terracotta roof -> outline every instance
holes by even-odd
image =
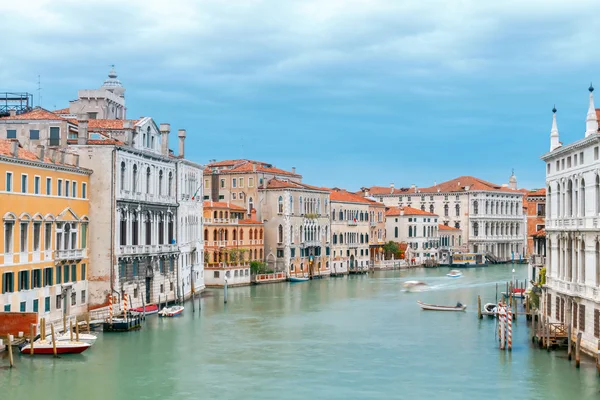
[[[515,193],[519,191],[505,187],[470,176],[463,176],[426,188],[418,188],[417,191],[421,193],[435,193],[440,192],[444,193],[453,192],[464,192],[467,186],[469,187],[469,191],[493,191],[510,192]]]
[[[262,225],[260,221],[249,219],[241,219],[243,220],[238,220],[238,224],[251,225]]]
[[[46,163],[57,165],[62,165],[76,167],[69,163],[52,162],[51,158],[47,157],[44,157],[44,160],[40,160],[37,154],[23,148],[19,144],[18,153],[18,158],[20,159],[32,161],[42,161]],[[12,140],[4,139],[0,139],[0,155],[13,158],[13,155],[11,149]]]
[[[439,231],[461,231],[461,229],[445,225],[441,224],[439,226]]]
[[[438,215],[436,214],[421,210],[422,209],[417,209],[410,207],[390,207],[386,212],[386,216],[400,216],[402,211],[404,216],[411,215],[419,215],[432,216],[437,217]]]
[[[527,195],[528,196],[546,196],[546,189],[544,188],[540,189],[539,189],[532,191],[528,192]]]
[[[309,185],[303,183],[288,181],[281,180],[276,178],[272,178],[267,182],[266,189],[282,189],[287,188],[294,189],[307,190],[311,190],[327,192],[330,191],[327,189]]]
[[[67,108],[60,109],[52,111],[54,113],[59,115],[64,114],[70,114],[70,108],[67,107]]]
[[[340,202],[352,203],[371,204],[373,201],[367,199],[359,195],[346,191],[346,190],[334,188],[330,190],[330,200]]]
[[[47,110],[40,107],[36,107],[31,111],[22,114],[18,114],[14,116],[8,116],[0,118],[0,119],[5,120],[47,120],[64,121],[68,120],[59,116],[53,112]]]
[[[206,208],[220,208],[238,211],[246,211],[246,208],[229,203],[223,202],[214,202],[209,200],[205,200],[203,203],[203,207]]]
[[[204,172],[210,173],[214,170],[219,170],[220,173],[238,173],[253,172],[253,171],[278,175],[283,175],[301,177],[301,175],[297,174],[281,169],[275,167],[271,164],[252,160],[241,159],[239,160],[227,160],[208,164]]]
[[[369,190],[369,195],[373,196],[390,195],[402,195],[410,192],[411,188],[396,188],[376,186],[369,187],[363,188],[359,191],[355,193],[364,196],[366,194],[365,191]]]

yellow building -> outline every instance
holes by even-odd
[[[0,310],[5,311],[38,312],[38,316],[53,320],[62,318],[63,314],[72,315],[87,311],[87,272],[90,268],[87,256],[89,202],[88,198],[90,170],[78,167],[79,161],[77,155],[38,146],[36,154],[21,148],[18,141],[0,139],[0,212],[3,227],[0,233],[0,271],[1,279]]]

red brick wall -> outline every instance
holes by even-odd
[[[28,336],[30,331],[30,324],[37,324],[37,313],[33,312],[28,312],[24,313],[18,312],[0,312],[0,336],[4,337],[8,334],[12,334],[16,337],[19,332],[23,332],[25,336]]]
[[[527,208],[527,248],[528,254],[534,254],[534,248],[532,235],[536,233],[538,225],[545,225],[545,215],[537,216],[537,204],[546,204],[545,197],[542,201],[539,196],[529,198],[526,196],[524,200]]]

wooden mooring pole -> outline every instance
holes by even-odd
[[[225,279],[224,290],[224,302],[226,305],[227,301],[227,294],[228,286],[227,279]]]
[[[598,347],[596,361],[597,370],[600,375],[600,338],[598,341]]]
[[[567,331],[568,339],[567,337],[568,349],[568,357],[567,357],[569,361],[572,360],[572,329],[570,321],[567,325]]]
[[[67,318],[66,314],[63,314],[63,333],[66,333],[67,327]]]
[[[51,326],[52,341],[53,349],[53,353],[54,357],[57,357],[56,338],[54,326],[54,323],[52,323]]]
[[[518,305],[516,297],[513,297],[513,303],[511,306],[513,310],[513,314],[515,325],[517,322],[517,307]]]
[[[498,301],[498,284],[496,281],[496,295],[495,302],[497,305]]]
[[[546,348],[549,353],[550,350],[550,331],[549,318],[550,317],[546,316],[545,325],[546,329]]]
[[[10,334],[7,334],[6,338],[7,340],[7,345],[9,360],[9,365],[11,369],[14,365],[14,362],[12,348],[12,343],[10,339]]]
[[[579,368],[580,366],[580,352],[581,346],[582,332],[578,332],[576,341],[575,360],[575,364],[576,368]]]
[[[533,332],[532,339],[532,343],[535,343],[537,332],[537,326],[536,321],[537,323],[536,316],[534,315],[532,315],[532,328]]]
[[[30,324],[30,355],[33,355],[34,353],[34,348],[35,330],[35,324],[31,323],[33,324]]]
[[[483,317],[481,309],[481,297],[482,296],[478,295],[478,319],[482,319]]]
[[[73,339],[73,323],[71,319],[70,321],[70,340],[72,343]]]
[[[76,319],[75,327],[76,335],[76,341],[79,342],[79,324]]]

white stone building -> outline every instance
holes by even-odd
[[[409,189],[383,188],[379,187],[363,188],[362,192],[389,206],[410,207],[437,214],[441,224],[462,229],[467,251],[485,253],[499,261],[510,261],[514,252],[515,259],[526,255],[526,217],[523,212],[523,191],[517,189],[516,177],[512,174],[509,185],[498,185],[470,176],[463,176],[426,188],[418,188],[414,185]]]
[[[203,193],[202,188],[203,166],[184,159],[184,143],[186,135],[186,130],[178,130],[179,146],[179,155],[176,162],[177,170],[177,191],[178,213],[177,217],[179,257],[179,276],[178,281],[184,298],[188,298],[192,292],[192,287],[195,292],[202,291],[205,287],[204,265],[203,212]]]
[[[331,209],[331,274],[344,274],[363,271],[369,269],[369,261],[370,205],[371,201],[361,196],[339,189],[332,189],[330,193]]]
[[[293,276],[313,276],[330,275],[330,216],[329,191],[290,180],[271,178],[262,185],[259,192],[261,212],[265,230],[265,256],[267,264],[271,270],[284,271]]]
[[[428,260],[437,260],[439,256],[438,216],[433,213],[409,207],[390,207],[386,213],[386,237],[390,240],[399,243],[408,243],[406,258],[409,263],[423,264]]]
[[[595,355],[600,334],[600,224],[600,138],[598,126],[598,117],[600,110],[595,110],[593,98],[593,88],[590,87],[589,109],[587,114],[585,136],[571,144],[563,145],[559,140],[555,108],[550,138],[550,151],[541,157],[546,164],[546,224],[547,254],[545,294],[542,298],[542,311],[550,318],[550,322],[560,322],[571,325],[573,337],[582,332],[582,350]]]

